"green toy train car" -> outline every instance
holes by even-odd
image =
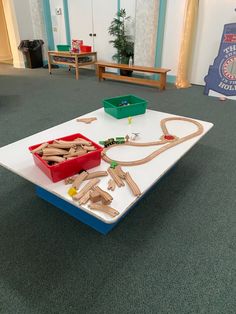
[[[125,143],[125,138],[123,137],[116,137],[116,140],[115,140],[117,144],[121,144]]]
[[[99,144],[104,145],[104,147],[107,147],[111,145],[118,144],[124,144],[125,142],[125,138],[123,137],[118,137],[114,138],[110,138],[104,141],[99,141]]]

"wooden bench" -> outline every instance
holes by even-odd
[[[106,63],[102,62],[98,62],[96,63],[97,67],[97,72],[99,80],[104,79],[109,79],[122,81],[132,83],[140,84],[149,86],[158,87],[161,89],[159,90],[165,90],[166,86],[166,73],[171,70],[170,69],[160,68],[150,67],[138,66],[134,65],[130,66],[126,64]],[[115,68],[125,70],[130,70],[147,73],[158,74],[161,78],[158,80],[144,78],[134,77],[127,76],[114,74],[112,73],[106,72],[106,68]]]

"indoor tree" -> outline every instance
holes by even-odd
[[[113,46],[116,50],[116,52],[112,57],[112,58],[120,63],[129,64],[129,61],[131,57],[133,61],[134,53],[134,43],[132,39],[132,36],[129,35],[127,29],[127,24],[129,21],[131,17],[127,15],[126,10],[124,9],[120,9],[117,13],[115,18],[113,19],[109,28],[108,29],[109,34],[114,37],[114,39],[109,41]]]

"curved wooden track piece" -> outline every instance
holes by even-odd
[[[85,171],[84,171],[78,175],[75,179],[72,185],[72,187],[78,190],[83,181],[85,180],[88,175],[89,174]]]
[[[108,186],[107,189],[113,191],[115,190],[116,186],[116,184],[114,180],[112,179],[111,178],[108,182]]]
[[[98,177],[108,176],[108,175],[107,171],[98,171],[94,172],[88,173],[88,176],[84,179],[87,180]]]
[[[202,125],[197,121],[188,118],[180,117],[173,117],[169,118],[166,118],[160,121],[160,125],[163,133],[165,137],[171,136],[168,131],[167,126],[166,128],[166,123],[170,121],[182,121],[189,122],[197,126],[197,131],[190,134],[181,138],[174,137],[174,139],[169,140],[162,137],[162,140],[154,142],[141,143],[133,142],[128,141],[123,144],[117,144],[109,146],[103,149],[102,157],[104,161],[110,163],[113,161],[117,162],[119,165],[128,166],[135,166],[140,165],[146,163],[150,161],[165,151],[184,142],[202,134],[204,130]],[[162,144],[166,144],[152,153],[146,157],[142,159],[131,161],[120,161],[109,158],[106,154],[108,150],[116,146],[128,145],[129,146],[149,146],[160,145]]]
[[[107,170],[110,175],[115,182],[118,187],[124,186],[125,185],[121,178],[118,176],[115,170],[115,169],[109,167],[108,170]]]
[[[95,117],[91,117],[89,118],[79,118],[75,120],[78,122],[83,122],[87,124],[88,124],[98,119]]]
[[[80,204],[78,205],[83,205],[87,203],[89,201],[90,197],[90,193],[91,191],[90,190],[88,191],[80,198],[78,202]]]
[[[113,198],[109,193],[103,190],[98,186],[94,186],[94,188],[93,189],[101,195],[101,199],[103,204],[108,205],[112,202]]]
[[[122,169],[120,165],[118,165],[115,167],[115,171],[118,176],[123,179],[125,179],[126,174]]]
[[[89,206],[89,207],[91,210],[95,210],[103,212],[111,216],[111,217],[115,217],[115,216],[119,215],[119,212],[113,208],[107,205],[99,204],[95,203],[97,204],[91,203]]]
[[[125,176],[125,179],[132,192],[135,195],[133,196],[137,196],[141,195],[141,192],[138,186],[134,181],[130,175],[128,171]]]
[[[39,146],[33,150],[31,150],[32,155],[34,153],[42,152],[43,149],[49,146],[50,145],[46,142],[47,143],[44,143]]]
[[[77,201],[81,198],[90,190],[101,181],[99,180],[101,179],[95,178],[91,180],[79,191],[79,192],[72,197],[73,199],[73,200]]]

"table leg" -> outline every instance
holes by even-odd
[[[76,80],[80,79],[79,78],[79,70],[78,57],[75,57],[75,66],[76,76]]]
[[[98,66],[96,65],[97,61],[97,53],[95,53],[94,55],[94,59],[95,73],[97,77],[98,75]]]
[[[49,74],[52,74],[51,69],[51,61],[50,54],[48,51],[48,66]]]

